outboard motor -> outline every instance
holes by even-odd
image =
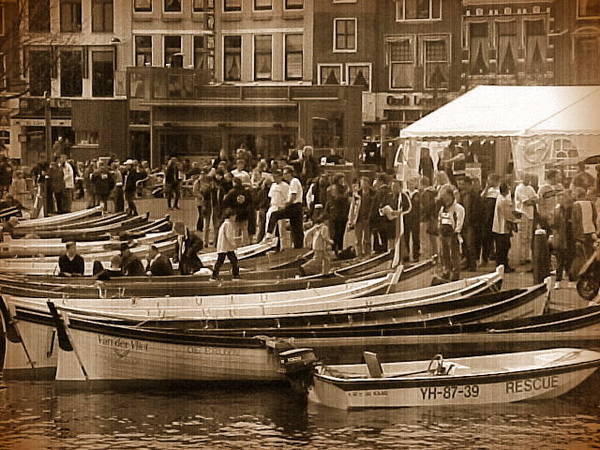
[[[318,361],[313,349],[307,348],[301,348],[284,351],[279,353],[280,363],[280,367],[279,372],[286,375],[293,389],[302,394],[306,394],[308,389],[312,384],[312,376],[314,368]]]
[[[598,294],[600,287],[600,244],[596,241],[594,252],[580,270],[576,286],[578,294],[585,300],[592,301]]]

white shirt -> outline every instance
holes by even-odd
[[[289,186],[286,182],[282,182],[278,183],[272,183],[269,191],[268,195],[271,200],[270,205],[277,208],[282,208],[285,206],[286,200],[288,197]]]
[[[292,202],[292,195],[296,193],[295,199],[292,203],[302,203],[303,197],[303,190],[302,186],[300,182],[297,178],[292,178],[289,189],[287,197],[287,202]]]
[[[251,179],[249,173],[244,170],[238,170],[237,168],[233,170],[232,169],[231,173],[233,177],[236,177],[241,179],[242,180],[242,184],[249,184],[251,183]]]
[[[534,215],[534,209],[535,209],[533,205],[525,205],[524,203],[529,200],[536,199],[537,197],[535,190],[532,186],[519,183],[515,189],[515,209],[520,212],[524,214],[528,219],[533,219]]]
[[[74,172],[72,166],[67,162],[66,161],[62,168],[65,186],[66,189],[73,189],[74,187]]]

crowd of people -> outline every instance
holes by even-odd
[[[493,261],[510,273],[515,265],[527,265],[532,259],[533,237],[538,228],[550,235],[557,262],[557,281],[561,280],[565,271],[572,280],[582,260],[591,254],[598,230],[597,202],[600,179],[587,173],[583,162],[566,189],[557,170],[547,171],[545,180],[539,187],[535,175],[525,173],[515,177],[489,173],[482,188],[479,178],[465,175],[464,162],[476,162],[476,156],[461,147],[441,154],[440,162],[435,168],[428,149],[422,149],[418,176],[402,179],[383,173],[372,176],[358,176],[356,170],[338,173],[325,170],[309,145],[273,159],[255,157],[248,149],[240,148],[232,155],[224,149],[207,165],[171,157],[161,171],[162,187],[156,193],[165,197],[168,209],[179,209],[183,186],[191,190],[197,210],[196,231],[200,245],[216,246],[219,256],[214,276],[227,256],[236,268],[235,248],[277,236],[284,237],[288,228],[294,248],[310,247],[315,250],[314,264],[327,272],[332,258],[385,252],[395,246],[405,263],[440,254],[444,279],[458,280],[462,271],[472,271]],[[147,162],[107,160],[76,163],[61,155],[48,165],[35,168],[31,173],[46,185],[49,211],[69,212],[73,197],[86,199],[87,207],[102,205],[107,209],[137,214],[136,200],[144,188],[153,185],[157,170],[151,171]],[[6,160],[0,162],[0,188],[15,199],[24,194],[23,176],[16,170],[8,182]],[[511,243],[517,243],[515,253],[509,262]],[[332,154],[327,159],[338,164],[340,158]]]

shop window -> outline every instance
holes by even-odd
[[[82,50],[64,50],[60,52],[60,63],[61,73],[60,78],[61,96],[68,97],[78,97],[82,95],[83,73],[82,54]]]
[[[254,36],[254,76],[255,80],[272,80],[272,36],[269,35]]]
[[[303,35],[299,34],[289,34],[285,36],[285,76],[286,80],[301,80],[303,77]]]
[[[527,71],[534,73],[544,73],[544,63],[547,45],[547,37],[545,27],[545,23],[543,19],[537,20],[525,20],[526,46],[526,57]]]
[[[143,73],[138,72],[134,71],[130,75],[130,93],[131,97],[136,98],[144,98],[146,95],[146,83],[150,82],[146,78]]]
[[[490,39],[488,30],[489,28],[487,21],[480,23],[469,23],[469,37],[470,59],[470,71],[471,75],[485,75],[489,73],[489,57]]]
[[[99,135],[97,131],[76,130],[75,135],[75,140],[78,145],[98,145],[99,141]]]
[[[135,65],[139,67],[148,66],[152,66],[152,36],[135,36]]]
[[[318,68],[319,72],[319,84],[324,85],[339,85],[342,80],[342,64],[337,65],[319,64]]]
[[[336,18],[334,21],[334,37],[333,48],[334,52],[355,52],[357,49],[357,18]]]
[[[209,50],[207,46],[207,40],[205,36],[193,36],[194,56],[194,66],[196,69],[207,70],[212,70],[211,56]]]
[[[449,89],[449,65],[448,44],[446,39],[438,39],[434,40],[424,40],[425,87],[428,89]]]
[[[578,0],[578,17],[581,18],[600,17],[600,0]]]
[[[285,4],[284,5],[286,10],[300,10],[304,8],[304,0],[284,0]]]
[[[587,35],[585,36],[577,36],[575,39],[575,71],[577,79],[577,84],[590,85],[600,84],[600,35]]]
[[[225,81],[241,81],[241,36],[224,36],[224,77]]]
[[[517,24],[514,20],[509,22],[497,22],[496,25],[498,37],[499,74],[508,75],[512,75],[516,74],[517,68],[517,57],[518,43]]]
[[[134,12],[151,12],[152,10],[152,0],[134,0]]]
[[[29,73],[29,88],[31,96],[43,96],[45,92],[50,92],[51,88],[51,75],[53,62],[52,61],[50,50],[30,50],[28,53],[28,59],[29,63],[28,67]]]
[[[8,148],[10,144],[10,131],[8,130],[0,130],[0,147]]]
[[[95,97],[112,97],[114,94],[114,56],[113,51],[92,51],[92,95]]]
[[[352,86],[361,86],[365,90],[371,90],[371,68],[370,64],[347,64],[347,76],[348,84]]]
[[[92,7],[92,32],[113,32],[113,0],[93,0]]]
[[[81,0],[61,0],[60,5],[60,32],[81,32],[82,26],[82,11]]]
[[[259,11],[263,11],[272,10],[272,6],[273,0],[253,0],[254,4],[254,10]]]
[[[182,67],[181,42],[181,36],[164,36],[164,65],[167,67]]]
[[[414,77],[416,60],[415,53],[414,42],[412,38],[399,38],[389,43],[390,77],[390,87],[393,89],[409,89],[414,88]]]
[[[242,0],[223,0],[223,7],[225,12],[240,12],[242,9]]]
[[[396,0],[396,20],[399,21],[422,20],[437,20],[441,19],[441,0]]]
[[[50,32],[50,0],[36,0],[28,2],[28,28],[30,32]]]
[[[164,0],[164,12],[180,12],[182,11],[181,4],[181,0]]]

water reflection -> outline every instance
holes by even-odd
[[[577,445],[583,447],[600,446],[600,376],[596,374],[576,390],[561,399],[526,403],[474,407],[430,408],[415,408],[345,412],[302,402],[287,388],[280,386],[189,388],[185,387],[157,386],[146,388],[93,391],[88,389],[69,391],[59,388],[52,382],[10,382],[7,389],[0,391],[0,448],[32,448],[49,447],[72,448],[196,448],[267,447],[294,448],[303,446],[329,448],[351,447],[356,448],[418,448],[511,447],[560,448]]]

